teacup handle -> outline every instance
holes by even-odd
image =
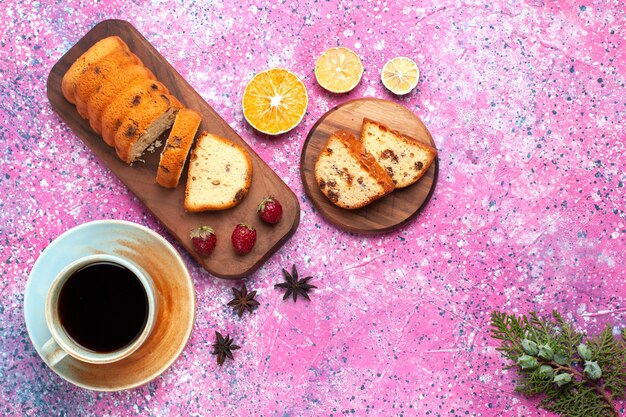
[[[42,355],[50,367],[54,367],[64,358],[68,355],[59,345],[54,339],[55,338],[50,338],[42,347]]]

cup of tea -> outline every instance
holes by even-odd
[[[42,354],[48,364],[53,367],[68,355],[86,363],[103,364],[118,361],[132,354],[146,341],[154,325],[157,308],[157,296],[152,279],[143,269],[122,257],[108,254],[97,254],[81,258],[66,266],[55,278],[48,292],[45,310],[46,322],[52,336],[42,347]]]

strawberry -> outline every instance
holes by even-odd
[[[234,228],[231,239],[233,247],[237,253],[241,254],[245,254],[249,253],[252,249],[256,241],[256,231],[253,227],[243,223],[240,223]]]
[[[217,239],[213,229],[208,226],[201,226],[191,231],[193,232],[190,233],[191,240],[195,250],[198,254],[202,256],[206,256],[210,255],[215,248]]]
[[[282,217],[283,212],[282,207],[280,203],[275,197],[270,196],[265,198],[261,202],[258,207],[257,212],[260,218],[267,223],[271,224],[275,224],[279,222]]]

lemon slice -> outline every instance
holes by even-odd
[[[271,135],[277,135],[287,132],[299,124],[305,113],[308,103],[308,97],[305,85],[294,73],[282,68],[272,68],[256,74],[248,83],[245,88],[242,102],[243,114],[248,123],[261,132]]]
[[[351,50],[345,47],[335,47],[327,50],[320,55],[316,62],[314,71],[317,82],[324,88],[329,91],[335,93],[342,93],[349,92],[357,86],[361,79],[363,72],[363,66],[361,61],[357,54]]]
[[[381,73],[381,78],[383,85],[393,93],[399,95],[403,95],[412,91],[418,84],[420,74],[418,66],[412,59],[405,57],[395,57],[386,63],[383,67]]]

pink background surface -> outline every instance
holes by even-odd
[[[0,286],[0,415],[254,415],[545,416],[536,403],[513,392],[515,373],[501,370],[503,363],[489,335],[489,317],[494,308],[516,313],[561,311],[591,334],[609,322],[617,332],[624,327],[626,301],[624,256],[626,229],[624,119],[626,111],[624,9],[618,1],[443,1],[422,2],[332,1],[210,3],[201,1],[1,2],[2,40],[0,47],[0,210],[1,281]],[[182,254],[193,276],[197,297],[197,320],[191,340],[179,359],[164,374],[142,388],[116,393],[96,393],[75,387],[49,371],[30,344],[23,318],[24,291],[30,270],[43,248],[61,233],[78,224],[97,219],[125,219],[147,226],[174,242],[160,224],[105,166],[101,164],[51,109],[45,94],[46,77],[53,64],[96,23],[111,17],[130,21],[286,182],[301,200],[301,223],[295,235],[264,266],[246,280],[249,288],[257,290],[260,309],[239,319],[227,304],[233,284],[208,275],[186,253]],[[429,128],[439,150],[439,180],[431,202],[407,227],[371,238],[342,232],[321,218],[303,192],[298,163],[305,137],[318,118],[335,105],[358,97],[378,97],[398,102],[415,112]],[[308,112],[297,129],[275,140],[256,133],[242,118],[241,92],[253,73],[275,66],[287,67],[303,79],[310,96]],[[358,52],[366,69],[360,85],[348,95],[330,95],[317,85],[312,71],[316,58],[326,47],[347,46]],[[398,54],[412,57],[422,71],[419,88],[404,98],[386,92],[378,77],[383,63]],[[280,270],[294,264],[318,286],[310,302],[285,302],[273,285],[281,281]],[[243,348],[220,369],[210,353],[215,329],[232,335]]]

